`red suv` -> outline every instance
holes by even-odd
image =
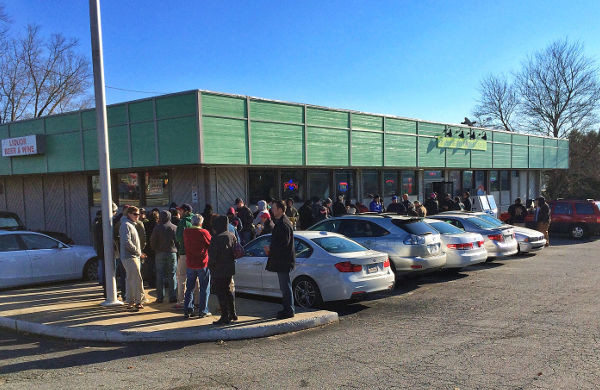
[[[598,234],[600,227],[600,201],[588,200],[569,200],[559,199],[550,203],[551,219],[550,231],[557,232],[569,233],[572,238],[579,239],[593,235]]]

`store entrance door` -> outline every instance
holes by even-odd
[[[432,184],[433,192],[437,192],[439,199],[443,199],[445,194],[449,193],[450,195],[454,194],[454,182],[433,182]]]

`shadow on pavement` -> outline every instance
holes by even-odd
[[[600,240],[600,236],[596,236],[580,239],[574,239],[565,234],[558,234],[554,233],[550,235],[550,247],[555,246],[566,246],[582,244],[593,242]]]

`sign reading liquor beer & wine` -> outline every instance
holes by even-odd
[[[478,150],[484,151],[487,150],[487,141],[479,139],[466,139],[453,137],[437,136],[438,143],[438,147],[442,148],[463,149]]]
[[[31,155],[41,154],[44,153],[44,148],[45,144],[43,135],[30,135],[26,136],[13,138],[2,139],[2,156],[7,157]]]

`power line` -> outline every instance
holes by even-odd
[[[105,87],[109,89],[111,89],[123,91],[140,93],[153,94],[167,94],[170,92],[151,91],[146,91],[129,89],[117,87],[114,87],[106,85]]]

